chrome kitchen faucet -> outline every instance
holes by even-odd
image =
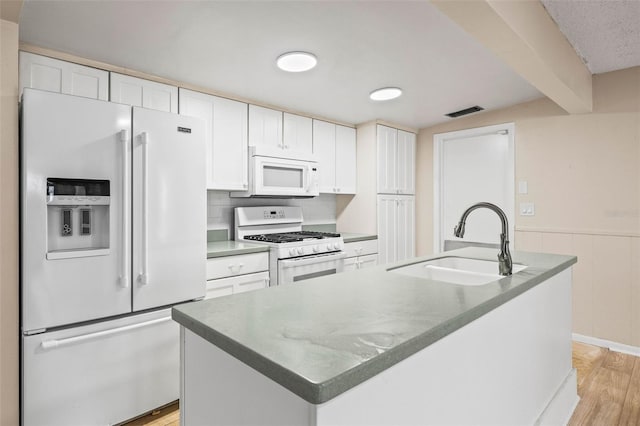
[[[480,208],[486,208],[495,212],[500,218],[502,226],[502,232],[500,235],[500,251],[498,255],[499,267],[499,271],[500,275],[508,276],[512,274],[512,258],[509,250],[508,229],[508,221],[506,216],[502,209],[495,205],[487,202],[479,202],[469,207],[462,215],[459,222],[454,229],[454,235],[459,238],[463,238],[465,230],[465,222],[469,214],[474,210]]]

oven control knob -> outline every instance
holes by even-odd
[[[340,245],[339,243],[335,243],[334,246],[335,249],[338,250],[340,249]]]
[[[289,249],[289,253],[291,256],[295,256],[296,254],[296,250],[295,248],[291,248]]]
[[[301,247],[297,249],[298,254],[302,255],[303,253],[304,255],[304,248]]]
[[[319,246],[313,246],[313,252],[317,253],[317,251],[318,253],[320,249]]]
[[[331,244],[327,244],[327,250],[332,250],[332,245]]]

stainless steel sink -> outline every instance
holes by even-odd
[[[409,276],[461,285],[475,286],[489,283],[506,277],[499,274],[499,266],[497,261],[493,261],[473,259],[458,257],[443,257],[397,268],[388,271],[391,272]],[[526,266],[521,264],[513,264],[513,274],[526,269]]]

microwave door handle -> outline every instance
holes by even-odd
[[[123,160],[122,164],[123,168],[122,180],[123,184],[122,191],[122,235],[121,268],[120,285],[124,288],[129,287],[129,251],[130,203],[131,197],[130,190],[131,174],[129,154],[129,134],[128,130],[121,130],[120,135],[123,151]]]

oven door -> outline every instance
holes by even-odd
[[[284,259],[278,260],[278,268],[277,283],[278,285],[294,283],[308,279],[342,272],[344,268],[344,260],[346,256],[345,252],[340,251],[332,253],[289,259]]]

